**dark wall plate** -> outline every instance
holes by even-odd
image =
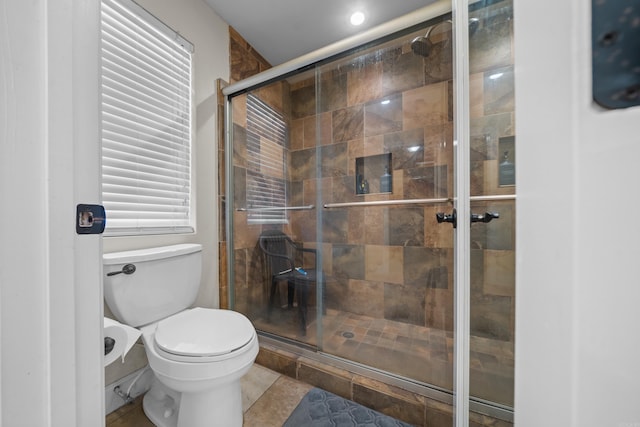
[[[593,100],[603,107],[611,109],[626,108],[640,105],[640,0],[592,0],[592,58],[593,80]]]

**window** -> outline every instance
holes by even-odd
[[[107,214],[106,235],[119,235],[180,233],[193,231],[192,217],[191,152],[192,110],[191,87],[192,45],[131,0],[102,0],[102,197]]]
[[[287,222],[286,209],[286,189],[285,152],[287,132],[284,116],[253,95],[247,95],[247,153],[248,160],[247,171],[247,198],[248,224],[281,224]]]

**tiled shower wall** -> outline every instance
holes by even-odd
[[[317,84],[314,75],[294,83],[277,83],[257,91],[258,96],[290,119],[290,138],[288,150],[289,206],[317,204],[317,192],[321,190],[323,203],[451,197],[453,181],[452,170],[453,119],[450,32],[432,35],[438,42],[428,59],[412,53],[408,42],[376,54],[327,65]],[[435,213],[451,211],[451,204],[422,207],[354,207],[321,210],[322,237],[316,236],[316,211],[292,211],[285,231],[308,248],[322,242],[323,268],[327,276],[326,303],[329,308],[453,331],[452,248],[452,228],[435,222]],[[498,186],[499,138],[514,135],[511,7],[506,1],[481,11],[481,26],[471,39],[471,130],[472,142],[471,189],[473,195],[513,194],[514,188]],[[475,335],[506,341],[513,340],[514,239],[514,203],[473,204],[474,211],[500,211],[500,221],[472,226],[473,269],[472,331]],[[236,308],[246,312],[264,302],[259,254],[255,243],[264,226],[246,224],[246,213],[235,212]],[[393,193],[357,195],[355,191],[355,162],[357,158],[387,153],[392,154]],[[246,171],[246,116],[242,100],[234,103],[234,172],[237,207],[246,207],[243,188]],[[448,23],[442,23],[439,28],[448,29]],[[316,151],[316,138],[322,146]]]
[[[447,197],[451,186],[450,166],[451,162],[452,124],[450,75],[442,75],[440,68],[451,69],[451,50],[437,46],[437,69],[429,68],[431,63],[413,55],[407,46],[386,51],[382,58],[347,64],[323,74],[319,90],[321,110],[316,116],[316,90],[314,77],[290,85],[281,82],[258,91],[259,97],[290,118],[289,175],[289,205],[315,204],[318,189],[322,190],[324,203],[393,199]],[[325,273],[327,277],[327,307],[443,329],[453,330],[451,279],[451,228],[436,226],[435,207],[412,207],[408,208],[353,208],[322,211],[322,239],[316,237],[316,211],[292,211],[285,231],[307,247],[315,247],[321,239]],[[256,241],[264,226],[246,224],[246,213],[235,212],[236,308],[247,313],[261,303],[263,287],[254,285],[263,281]],[[355,158],[383,153],[392,153],[393,190],[391,195],[355,196]],[[234,170],[236,207],[246,207],[244,187],[246,173],[246,114],[242,97],[234,106]],[[316,123],[321,123],[318,135],[322,145],[320,178],[316,178]],[[380,108],[383,99],[390,101]]]
[[[401,47],[394,47],[377,54],[343,63],[322,74],[318,91],[320,111],[316,114],[315,81],[309,80],[292,87],[291,178],[294,197],[292,203],[315,204],[317,187],[322,189],[323,203],[332,203],[448,197],[451,189],[451,162],[452,126],[450,76],[443,76],[439,71],[445,61],[451,64],[450,49],[439,49],[429,62],[414,54],[406,43]],[[435,219],[436,207],[356,207],[325,209],[321,212],[323,236],[316,238],[315,212],[291,212],[291,234],[310,247],[321,239],[327,277],[326,301],[327,307],[369,316],[452,330],[453,324],[451,281],[452,253],[451,246],[452,232],[450,227],[437,227]],[[393,181],[392,194],[356,195],[355,159],[391,152]],[[316,133],[316,121],[320,122],[320,171],[316,171],[316,150],[311,144]],[[377,177],[369,177],[374,184]]]

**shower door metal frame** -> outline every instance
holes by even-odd
[[[470,160],[469,65],[469,35],[468,28],[469,6],[478,0],[441,0],[416,11],[288,62],[226,87],[221,91],[225,96],[225,117],[226,207],[227,265],[230,308],[235,305],[233,286],[235,281],[233,251],[234,212],[233,199],[233,123],[231,101],[233,97],[281,79],[296,72],[349,50],[377,40],[442,15],[451,13],[454,29],[454,171],[454,199],[422,199],[410,201],[391,201],[387,204],[420,203],[427,204],[452,202],[459,218],[471,218],[471,201],[515,199],[515,196],[470,196]],[[454,426],[467,427],[469,422],[469,410],[473,409],[505,419],[513,418],[511,409],[498,404],[470,399],[469,389],[470,329],[470,221],[459,221],[454,236],[454,335],[454,379],[451,402],[454,408]],[[322,353],[320,348],[319,357],[339,364],[348,363],[334,356]],[[319,196],[315,206],[324,208],[343,207],[348,204],[323,204]],[[387,378],[390,376],[369,367],[367,372]],[[354,361],[348,364],[357,370],[368,369]],[[425,390],[414,383],[409,382],[406,388]],[[300,346],[299,353],[309,355],[311,351]],[[443,400],[443,392],[433,389],[439,398]],[[309,205],[290,209],[310,209]],[[386,202],[370,202],[374,205]],[[367,202],[357,204],[363,207]]]
[[[470,204],[470,156],[469,67],[468,0],[452,0],[452,12],[454,45],[453,52],[454,141],[454,208],[460,219],[467,219],[471,217]],[[459,220],[454,235],[454,381],[454,426],[459,427],[468,427],[469,423],[470,327],[470,220]]]

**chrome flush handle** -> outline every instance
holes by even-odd
[[[123,273],[127,275],[133,274],[136,270],[136,266],[133,264],[127,264],[123,266],[122,270],[107,273],[107,276],[112,276],[117,275]]]

